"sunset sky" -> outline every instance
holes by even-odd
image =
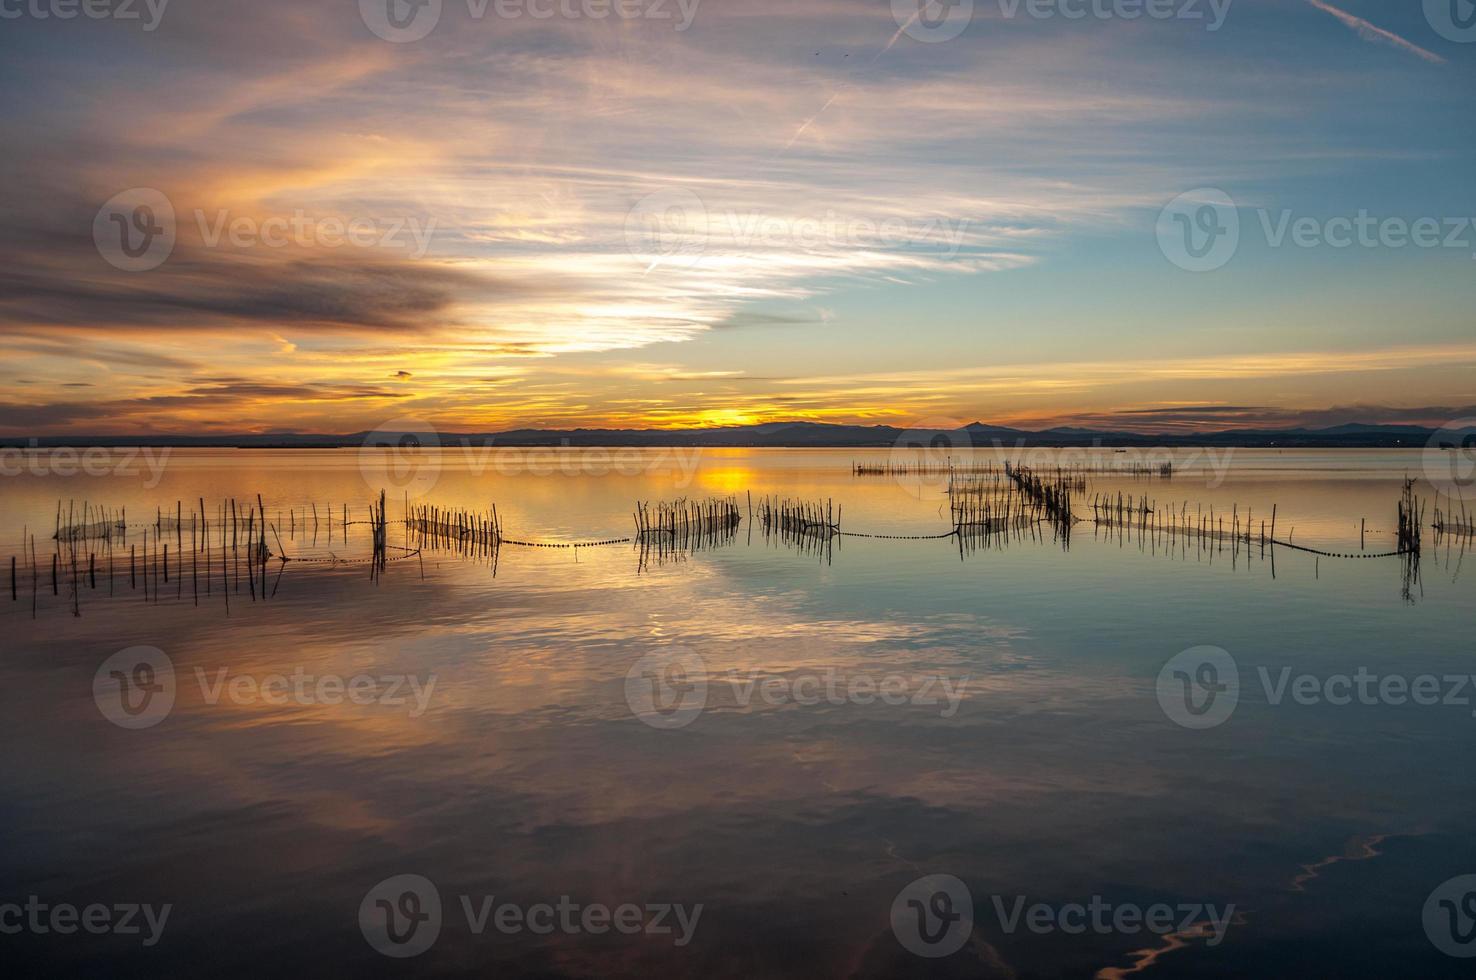
[[[1368,421],[1439,423],[1476,412],[1476,45],[1442,35],[1416,0],[1232,0],[1216,30],[1208,0],[1193,4],[1200,19],[1034,17],[1004,0],[978,0],[958,37],[934,39],[886,0],[685,0],[627,0],[644,17],[590,16],[605,0],[534,0],[534,7],[450,0],[416,9],[399,0],[174,0],[134,4],[142,19],[40,16],[52,0],[7,0],[0,24],[7,143],[0,301],[0,431],[10,434],[226,431],[355,432],[408,416],[451,430],[589,426],[670,427],[799,419],[908,425],[974,421],[1033,426],[1068,424],[1156,430]],[[1239,246],[1217,269],[1187,272],[1162,246],[1160,212],[1182,193],[1223,190],[1239,219]],[[109,200],[138,187],[156,190],[173,210],[172,251],[153,269],[118,268]],[[1435,222],[1437,246],[1394,239],[1336,246],[1335,218]],[[384,39],[388,2],[435,23],[420,40]],[[1318,226],[1302,244],[1275,235],[1284,217]],[[122,197],[124,223],[136,217],[137,194]],[[359,242],[336,240],[352,222]]]

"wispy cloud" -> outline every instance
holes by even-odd
[[[1415,55],[1432,64],[1447,64],[1446,59],[1364,19],[1333,6],[1323,0],[1306,0],[1310,5],[1331,15],[1359,34],[1364,40],[1386,43]]]
[[[938,44],[906,43],[888,5],[870,0],[706,0],[690,32],[646,22],[469,18],[465,4],[446,4],[438,30],[417,44],[389,45],[367,32],[353,5],[201,0],[171,10],[158,35],[118,32],[92,48],[76,24],[22,17],[0,36],[4,106],[22,154],[11,169],[0,232],[0,386],[13,382],[14,420],[67,426],[103,419],[134,427],[212,424],[237,411],[263,426],[354,430],[402,404],[453,425],[682,424],[707,418],[896,420],[933,409],[1014,416],[1200,400],[1178,385],[1220,383],[1237,363],[1248,381],[1287,375],[1285,360],[1078,365],[1050,360],[1062,343],[1038,311],[1065,294],[1091,295],[1093,318],[1179,288],[1153,246],[1152,217],[1175,192],[1212,184],[1274,194],[1277,178],[1319,176],[1370,160],[1430,159],[1429,148],[1391,142],[1359,124],[1356,138],[1328,140],[1307,125],[1346,101],[1347,64],[1302,65],[1220,33],[1212,45],[1179,48],[1169,25],[1019,21]],[[100,204],[127,187],[157,187],[175,204],[179,236],[168,262],[148,273],[122,273],[101,260],[90,231]],[[280,248],[206,240],[198,215],[259,223],[302,213],[313,220],[435,223],[426,252],[294,242]],[[1155,323],[1123,342],[1139,355],[1174,348],[1183,325]],[[1434,56],[1319,0],[1308,0],[1371,39]],[[836,376],[799,384],[779,377],[795,365],[836,362]],[[931,350],[957,371],[884,374]],[[1392,57],[1377,70],[1418,85],[1423,66]],[[670,227],[663,196],[680,191],[698,206]],[[227,372],[259,388],[212,389],[197,378]],[[1281,9],[1264,16],[1273,43],[1287,45]],[[1387,90],[1402,114],[1409,88]]]

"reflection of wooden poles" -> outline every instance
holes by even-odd
[[[1414,493],[1414,479],[1406,479],[1401,497],[1398,503],[1398,528],[1397,532],[1398,550],[1417,555],[1421,546],[1421,529],[1423,514],[1423,504]]]
[[[372,556],[370,563],[370,576],[372,581],[378,581],[387,563],[387,527],[385,493],[382,489],[377,502],[372,502],[369,509],[370,519]],[[331,522],[331,506],[329,512]]]
[[[1437,537],[1448,534],[1460,537],[1469,537],[1476,536],[1476,526],[1473,526],[1472,516],[1468,513],[1463,497],[1447,498],[1449,510],[1442,507],[1439,494],[1437,493],[1433,510],[1433,518],[1431,526],[1437,533]],[[1460,511],[1458,516],[1452,507],[1459,501]]]
[[[210,558],[210,546],[208,522],[202,497],[199,498],[201,519],[200,537],[204,554],[205,580],[207,597],[211,595]]]
[[[229,567],[227,561],[227,553],[224,544],[225,523],[224,518],[224,504],[222,504],[221,530],[222,538],[222,546],[221,550],[222,566],[223,595],[225,606],[226,615],[229,616],[230,612],[229,600],[230,594]]]

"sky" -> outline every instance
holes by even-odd
[[[1476,414],[1476,6],[1466,0],[947,0],[719,0],[0,0],[0,96],[7,134],[0,234],[0,433],[11,435],[293,431],[333,433],[423,425],[449,431],[590,427],[682,427],[799,420],[926,427],[972,422],[1166,431],[1365,422],[1438,424]]]

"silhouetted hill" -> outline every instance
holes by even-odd
[[[926,446],[939,448],[1052,446],[1067,447],[1229,446],[1297,448],[1334,448],[1423,447],[1436,430],[1420,426],[1349,423],[1320,429],[1229,430],[1205,433],[1138,433],[1070,427],[1031,431],[975,422],[960,428],[944,430],[915,430],[883,425],[862,426],[796,421],[744,426],[691,429],[520,429],[497,433],[386,433],[314,434],[292,433],[122,436],[46,436],[33,440],[15,437],[0,438],[0,445],[15,447],[151,446],[261,448],[355,448],[369,441],[453,445],[538,446],[589,446],[796,447],[800,448]]]

